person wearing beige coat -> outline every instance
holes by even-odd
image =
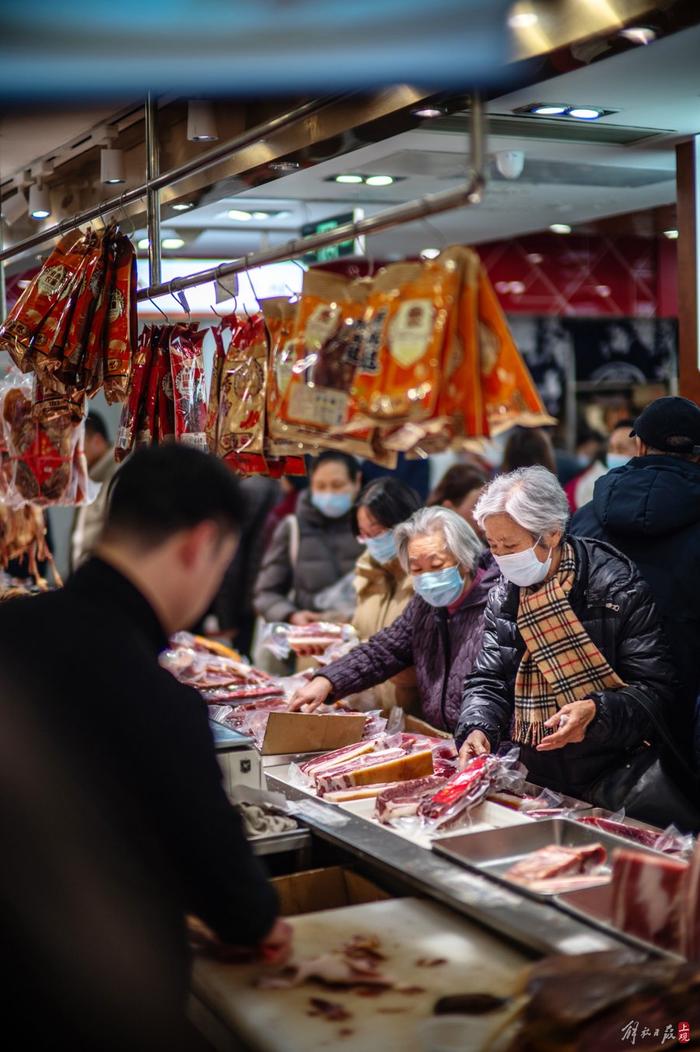
[[[393,529],[412,515],[420,506],[420,499],[412,489],[393,477],[387,476],[372,481],[363,490],[352,509],[352,521],[355,534],[367,548],[357,561],[355,579],[357,603],[352,623],[362,643],[393,623],[402,613],[414,595],[411,577],[402,569],[393,546]],[[410,715],[420,715],[420,705],[414,669],[409,667],[387,682],[373,688],[379,704],[386,710],[398,705]]]

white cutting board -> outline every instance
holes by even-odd
[[[424,988],[408,995],[387,991],[376,997],[364,997],[349,991],[334,990],[313,982],[292,990],[259,990],[253,985],[261,966],[225,965],[202,959],[196,960],[193,976],[193,993],[231,1030],[256,1052],[311,1052],[315,1049],[342,1049],[346,1052],[423,1052],[417,1030],[419,1021],[432,1015],[433,1003],[443,995],[468,992],[511,993],[516,974],[529,962],[519,951],[471,922],[431,903],[409,898],[346,907],[289,919],[295,930],[295,958],[302,959],[340,948],[356,934],[377,934],[388,959],[382,969],[403,984]],[[348,1021],[332,1023],[309,1015],[311,996],[342,1004],[353,1015]],[[415,962],[422,958],[446,958],[448,964],[421,968]],[[469,1047],[465,1033],[465,1049]]]

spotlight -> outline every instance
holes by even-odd
[[[394,182],[394,178],[387,175],[373,175],[366,178],[365,181],[366,185],[373,187],[384,187],[392,185]]]
[[[6,223],[10,226],[27,214],[28,209],[27,200],[23,191],[20,189],[16,193],[9,197],[3,199],[1,207],[2,216]]]
[[[354,185],[363,183],[364,179],[361,175],[353,174],[341,174],[334,177],[334,181],[337,183],[342,184]]]
[[[563,105],[542,103],[543,104],[537,104],[529,110],[534,114],[540,116],[560,116],[567,113],[567,107]]]
[[[416,108],[411,111],[413,116],[424,119],[434,119],[446,114],[446,109],[443,107],[435,105],[427,105]]]
[[[573,231],[569,224],[561,223],[555,223],[551,224],[549,228],[551,232],[558,234],[569,234]]]
[[[265,211],[252,211],[252,218],[258,220],[265,220],[270,218],[270,214]]]
[[[178,211],[185,211],[190,209],[194,207],[193,202],[180,202],[172,205],[173,210]]]
[[[219,140],[212,104],[203,100],[189,100],[188,105],[187,132],[188,140],[194,142],[209,142]]]
[[[100,152],[100,179],[103,184],[120,184],[125,182],[123,150],[116,148],[102,148]]]
[[[679,235],[678,229],[668,229],[662,232],[667,239],[673,240],[678,239]]]
[[[29,212],[32,218],[36,220],[43,220],[51,215],[51,202],[48,188],[42,184],[38,183],[31,184],[29,195]]]
[[[161,248],[167,250],[177,250],[184,247],[185,243],[184,239],[177,235],[164,237],[161,241]]]
[[[590,107],[573,107],[568,110],[567,116],[581,120],[595,120],[600,118],[605,113],[602,109]]]
[[[246,222],[252,220],[252,213],[248,211],[236,209],[230,209],[227,214],[230,219],[237,221]]]
[[[144,251],[148,249],[150,243],[148,238],[142,238],[137,243],[137,247],[139,251]]]

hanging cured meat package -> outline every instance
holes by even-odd
[[[556,424],[556,420],[547,413],[530,373],[518,350],[511,333],[505,316],[483,265],[480,271],[478,300],[482,391],[484,402],[483,434],[498,434],[516,425],[536,427]]]
[[[177,326],[171,336],[169,346],[170,372],[172,389],[174,436],[176,440],[206,452],[208,447],[206,430],[207,424],[207,407],[203,355],[204,331],[199,331],[193,326]]]
[[[238,323],[232,330],[231,338],[222,367],[220,380],[217,452],[238,472],[245,474],[268,474],[264,455],[265,427],[265,409],[268,345],[265,324],[262,314],[256,314],[246,319],[238,318]]]

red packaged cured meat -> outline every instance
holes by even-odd
[[[115,459],[119,462],[123,461],[131,451],[135,442],[138,413],[145,393],[150,371],[152,353],[153,331],[150,326],[146,326],[141,334],[134,359],[127,399],[123,407],[122,414],[115,445]]]
[[[206,429],[207,425],[207,406],[202,349],[205,334],[203,330],[198,333],[193,325],[185,329],[181,327],[176,329],[171,337],[169,348],[174,417],[174,431],[175,439],[205,452],[208,448]]]
[[[267,373],[267,333],[262,314],[256,314],[234,331],[222,370],[219,411],[219,452],[234,470],[242,474],[268,473],[264,457],[265,421],[265,397]]]
[[[107,325],[103,346],[104,392],[106,400],[111,403],[121,401],[126,398],[131,360],[131,349],[136,340],[137,325],[136,308],[136,256],[130,239],[118,233],[115,238],[115,251],[114,268],[108,304]]]
[[[700,844],[696,844],[695,850],[687,873],[683,893],[684,901],[682,906],[683,916],[683,944],[685,956],[691,961],[700,961]]]

